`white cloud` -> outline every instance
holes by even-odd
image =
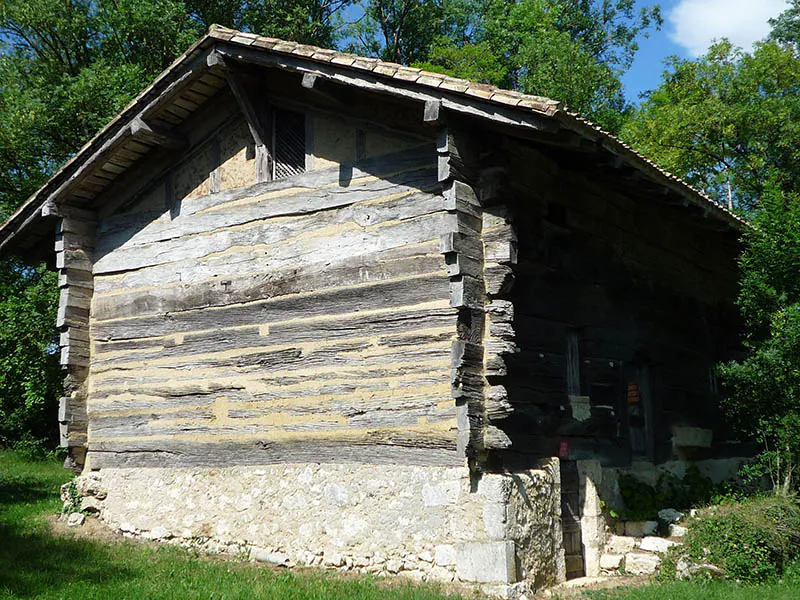
[[[712,40],[727,37],[736,45],[749,50],[752,43],[765,37],[770,30],[768,20],[777,16],[787,8],[788,0],[680,0],[668,16],[668,20],[672,26],[669,36],[675,43],[683,47],[695,57],[705,53]]]

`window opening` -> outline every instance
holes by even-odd
[[[305,114],[282,109],[275,109],[273,113],[273,146],[274,150],[273,173],[273,179],[285,178],[305,172],[306,156],[306,137]]]

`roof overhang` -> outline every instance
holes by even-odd
[[[65,205],[86,206],[129,165],[158,145],[170,142],[170,130],[214,92],[213,68],[221,60],[282,69],[302,74],[312,84],[316,78],[376,93],[397,96],[424,104],[424,119],[436,120],[441,110],[495,124],[517,135],[546,143],[564,142],[590,144],[594,151],[607,154],[612,164],[634,170],[642,178],[681,198],[684,205],[700,207],[704,215],[738,231],[747,223],[726,208],[659,167],[612,135],[586,120],[564,110],[558,102],[381,61],[212,26],[208,33],[181,56],[86,144],[0,227],[0,254],[16,253],[31,260],[38,260],[50,254],[52,245],[42,244],[43,239],[51,239],[55,218],[70,211]]]

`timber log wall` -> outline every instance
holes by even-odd
[[[355,168],[318,157],[316,169],[290,178],[242,187],[237,163],[246,165],[245,128],[237,122],[194,152],[194,157],[132,196],[123,209],[99,219],[95,249],[91,331],[93,344],[88,399],[90,467],[222,465],[346,461],[457,465],[455,408],[450,389],[450,351],[456,328],[456,311],[449,304],[450,281],[439,243],[447,217],[438,179],[435,144],[359,160]],[[220,154],[220,139],[235,146]],[[315,146],[325,148],[318,130]]]

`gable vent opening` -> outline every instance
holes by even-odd
[[[273,114],[273,146],[274,150],[273,173],[273,179],[285,178],[305,172],[306,156],[306,133],[305,114],[282,109],[276,109]]]

